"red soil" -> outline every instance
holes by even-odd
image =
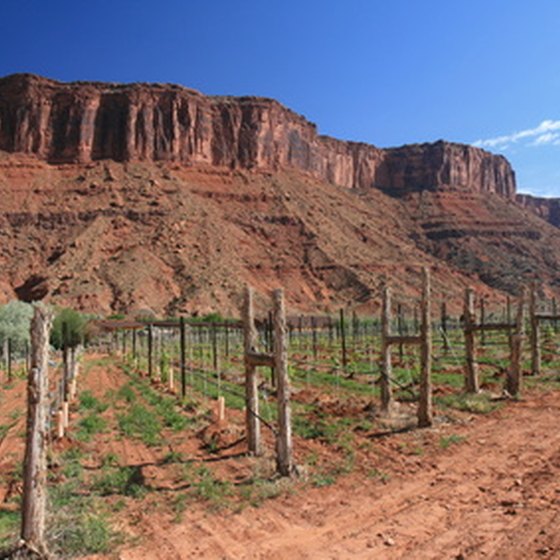
[[[282,559],[305,558],[560,558],[560,483],[560,436],[557,427],[560,410],[560,394],[549,393],[534,395],[501,411],[475,421],[453,431],[467,439],[444,450],[431,450],[419,460],[417,471],[395,476],[386,484],[351,476],[330,487],[284,497],[238,514],[202,515],[197,511],[188,511],[181,525],[170,525],[149,514],[142,519],[145,538],[140,546],[120,553],[121,559],[252,558]]]
[[[123,530],[139,538],[109,557],[123,560],[213,558],[243,559],[254,558],[288,559],[299,558],[520,558],[560,558],[560,434],[557,428],[560,415],[560,393],[531,391],[524,400],[484,416],[463,416],[463,423],[447,424],[384,438],[369,439],[369,453],[360,455],[356,470],[330,486],[315,489],[296,483],[292,490],[255,508],[247,507],[238,512],[227,511],[211,512],[199,503],[190,503],[180,522],[173,522],[170,514],[148,498],[127,501],[127,509],[121,513]],[[153,463],[158,452],[128,440],[109,442],[112,434],[105,434],[93,445],[103,452],[117,452],[120,464]],[[116,390],[127,378],[117,369],[96,367],[83,379],[84,386],[102,396],[109,386]],[[22,416],[0,444],[0,462],[3,473],[22,451],[22,440],[15,435],[23,426]],[[2,424],[23,402],[23,382],[4,395],[0,415]],[[250,471],[251,460],[245,457],[223,461],[217,466],[220,476],[233,477]],[[173,487],[163,471],[148,465],[144,471],[148,484]],[[332,452],[313,442],[296,439],[299,460],[303,449],[333,459]],[[200,456],[199,444],[191,439],[182,450]],[[378,472],[369,477],[363,473],[375,468]],[[443,449],[442,437],[452,444]]]

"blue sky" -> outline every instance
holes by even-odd
[[[450,0],[159,0],[95,0],[3,0],[0,21],[0,75],[16,72],[33,72],[62,80],[150,81],[179,83],[209,94],[252,94],[273,97],[318,124],[321,133],[386,146],[443,139],[480,145],[509,158],[517,172],[519,191],[560,196],[560,5],[557,0],[522,1],[518,0],[472,0],[465,2]]]

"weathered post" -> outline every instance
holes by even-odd
[[[225,348],[224,350],[226,358],[229,358],[229,352],[230,354],[229,345],[229,327],[227,322],[225,323],[224,336],[224,340]]]
[[[382,329],[381,364],[380,392],[381,396],[381,407],[383,411],[387,413],[391,412],[392,404],[392,397],[391,378],[392,374],[391,351],[391,347],[389,342],[391,322],[391,294],[390,289],[385,283],[382,289],[381,325]]]
[[[153,331],[152,324],[149,324],[148,327],[148,376],[152,379],[153,371]]]
[[[537,314],[536,290],[534,285],[531,285],[529,306],[531,331],[530,337],[531,351],[531,367],[533,375],[540,375],[541,369],[541,359],[540,336],[539,320]]]
[[[70,350],[69,339],[68,324],[64,320],[61,325],[62,339],[63,369],[62,390],[62,402],[61,406],[63,422],[63,428],[65,429],[69,427],[69,388],[71,376]]]
[[[474,291],[468,287],[465,292],[464,310],[463,314],[464,324],[464,331],[466,358],[465,383],[465,390],[469,393],[477,393],[479,390],[478,373],[475,355],[475,335],[474,331],[475,321]]]
[[[184,317],[180,316],[180,364],[181,386],[181,394],[184,399],[186,395],[186,334]]]
[[[448,334],[447,321],[448,318],[446,302],[444,300],[441,304],[441,327],[443,338],[444,347],[444,351],[447,353],[450,349]]]
[[[211,332],[212,354],[212,364],[214,372],[218,372],[219,368],[218,343],[217,345],[217,328],[214,322],[211,326]]]
[[[45,522],[47,491],[47,444],[48,440],[47,425],[49,409],[48,356],[50,331],[52,323],[52,313],[42,306],[36,306],[31,324],[31,366],[28,376],[28,401],[26,439],[23,473],[23,495],[21,537],[24,547],[43,555],[47,554],[45,539]]]
[[[341,339],[342,361],[343,369],[346,370],[347,364],[347,355],[346,340],[345,323],[345,319],[344,310],[342,307],[340,310],[340,333]]]
[[[168,368],[168,389],[170,393],[174,393],[175,391],[174,369],[172,364],[170,364]]]
[[[254,324],[253,291],[251,287],[247,286],[245,290],[244,304],[242,310],[244,341],[245,378],[246,400],[246,423],[248,448],[249,452],[257,455],[261,455],[261,445],[260,422],[258,417],[259,413],[258,387],[257,382],[256,367],[250,358],[250,354],[256,351],[257,341],[258,335]]]
[[[273,353],[277,384],[278,427],[277,444],[277,468],[280,475],[285,476],[290,476],[293,470],[292,455],[292,440],[290,394],[290,387],[288,375],[286,324],[284,300],[284,292],[281,288],[273,291],[273,316],[274,330]]]
[[[523,292],[518,304],[516,319],[515,329],[514,333],[510,335],[510,368],[507,373],[505,389],[509,395],[515,397],[520,394],[522,387],[522,344],[524,337],[524,322],[525,324],[524,308],[525,292]]]
[[[317,339],[317,330],[316,319],[313,315],[311,318],[312,340],[312,348],[314,361],[318,360],[317,359],[318,354]]]
[[[486,336],[484,328],[485,322],[485,301],[484,296],[481,296],[480,301],[480,319],[481,333],[480,340],[481,346],[485,346],[486,342]]]
[[[402,304],[398,303],[397,306],[397,330],[399,336],[403,336],[404,332],[403,323],[404,325],[403,309]],[[399,344],[399,358],[402,362],[404,355],[404,345],[401,341]]]
[[[132,354],[133,362],[135,369],[137,366],[137,332],[136,328],[132,328]]]
[[[7,338],[7,365],[8,381],[11,382],[13,378],[12,365],[12,342],[11,338]]]
[[[431,370],[432,338],[431,315],[431,301],[430,276],[428,268],[424,267],[422,271],[422,287],[421,310],[421,370],[418,415],[418,427],[428,427],[432,425],[432,393]]]

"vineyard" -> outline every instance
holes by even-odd
[[[24,543],[27,553],[67,558],[124,551],[122,558],[140,558],[145,535],[165,548],[149,557],[219,557],[235,549],[236,536],[222,525],[235,516],[247,515],[253,530],[259,529],[258,512],[276,503],[289,508],[318,502],[317,492],[351,503],[350,492],[357,485],[369,496],[405,485],[415,476],[426,483],[425,493],[439,479],[425,470],[441,461],[465,460],[467,446],[493,441],[501,418],[524,418],[534,398],[545,399],[549,411],[559,408],[555,392],[560,386],[560,323],[555,300],[538,299],[535,289],[515,302],[478,299],[467,289],[463,302],[432,301],[427,270],[419,300],[401,300],[386,287],[381,291],[376,313],[366,317],[344,308],[334,315],[314,316],[292,315],[285,310],[282,290],[274,292],[269,310],[254,318],[252,290],[247,289],[239,320],[214,315],[202,318],[90,318],[67,309],[54,314],[42,307],[2,310],[0,317],[4,367],[0,375],[0,544],[7,552]],[[177,532],[189,519],[188,556],[165,550],[166,543],[152,536]],[[361,543],[371,552],[393,550],[395,529],[384,528]],[[227,550],[195,543],[201,522],[212,533],[226,532]],[[33,460],[34,445],[44,451],[44,489]],[[504,499],[501,508],[515,516],[518,501]],[[33,403],[44,403],[45,417],[34,415]],[[469,429],[485,433],[472,442]],[[282,532],[275,517],[273,532]],[[36,528],[42,507],[45,517]]]

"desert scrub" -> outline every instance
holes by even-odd
[[[108,409],[108,404],[102,402],[93,395],[91,391],[87,390],[81,393],[79,399],[79,407],[80,411],[93,411],[99,413],[101,413]]]
[[[293,420],[293,429],[295,434],[306,439],[318,439],[332,444],[338,443],[342,435],[348,431],[354,421],[350,418],[342,418],[336,419],[323,414],[317,414],[315,418],[308,416],[294,415]]]
[[[445,408],[449,408],[479,414],[485,414],[493,411],[497,409],[501,406],[501,403],[491,401],[490,395],[484,393],[474,394],[463,393],[458,395],[447,395],[436,397],[434,399],[437,404]]]
[[[467,437],[460,435],[456,434],[452,434],[448,436],[442,436],[440,439],[439,444],[442,449],[446,449],[453,445],[463,442]]]
[[[144,484],[144,478],[140,467],[104,467],[101,474],[94,478],[91,488],[96,493],[102,496],[118,494],[138,498],[144,496],[146,492],[146,488]]]
[[[170,399],[165,399],[155,406],[157,412],[162,419],[165,426],[170,428],[175,431],[182,431],[189,423],[188,419],[177,410],[174,402]]]
[[[20,523],[20,516],[19,512],[0,510],[0,547],[5,547],[13,543],[17,539]]]
[[[204,465],[198,467],[191,463],[185,463],[182,469],[182,479],[190,484],[194,492],[194,496],[208,502],[214,507],[221,507],[225,505],[225,498],[232,496],[232,486],[230,482],[220,480],[215,478],[210,470]]]
[[[110,519],[105,509],[92,499],[86,496],[80,495],[74,490],[66,490],[54,494],[50,493],[51,504],[49,508],[50,514],[47,527],[47,537],[49,548],[56,558],[63,558],[79,556],[90,554],[102,554],[110,552],[121,540],[120,535],[111,528]]]
[[[127,414],[122,414],[118,416],[118,422],[119,428],[123,435],[135,438],[140,440],[149,446],[153,446],[158,445],[161,441],[161,424],[154,412],[139,404],[134,404]]]
[[[95,411],[93,411],[78,422],[78,429],[76,433],[76,438],[78,441],[87,442],[91,441],[92,437],[97,434],[103,432],[107,429],[107,421]]]
[[[119,400],[124,401],[128,403],[132,403],[136,401],[137,398],[135,390],[133,388],[132,383],[127,383],[120,388],[117,392],[116,397]]]

